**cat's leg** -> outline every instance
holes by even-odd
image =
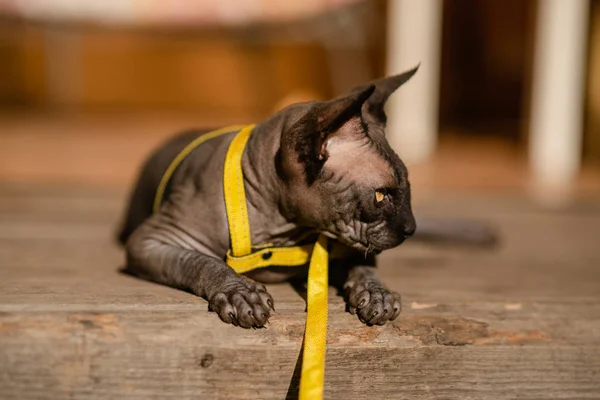
[[[245,328],[263,327],[267,322],[274,304],[271,296],[266,290],[265,286],[237,273],[222,260],[209,254],[204,254],[190,245],[190,240],[181,240],[181,235],[173,235],[173,227],[160,224],[159,217],[154,216],[141,225],[130,237],[126,245],[128,268],[131,272],[146,279],[189,291],[208,300],[210,309],[216,312],[224,322]]]

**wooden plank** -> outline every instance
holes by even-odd
[[[3,372],[0,393],[1,398],[48,398],[139,398],[284,398],[291,380],[301,343],[302,328],[301,315],[275,318],[269,328],[261,331],[244,331],[219,323],[200,312],[178,311],[131,311],[111,313],[67,312],[31,312],[19,315],[3,312],[1,323]],[[373,328],[361,327],[350,316],[334,313],[327,357],[327,398],[441,398],[454,397],[521,398],[557,397],[562,398],[594,398],[600,389],[600,383],[593,377],[600,372],[599,344],[571,345],[554,341],[536,330],[519,334],[495,333],[477,321],[439,317],[425,318],[418,314],[405,315],[397,324]],[[410,335],[406,333],[406,325],[419,330],[422,334]],[[597,318],[590,326],[597,331],[599,326]],[[436,337],[432,342],[426,337],[431,334]]]
[[[208,309],[205,301],[187,293],[120,274],[124,254],[110,241],[126,192],[64,188],[57,189],[13,188],[0,191],[0,399],[124,398],[280,399],[293,396],[304,325],[304,300],[288,285],[269,285],[278,310],[265,330],[244,330],[221,323]],[[503,234],[502,246],[492,251],[427,246],[410,242],[381,256],[381,272],[389,286],[403,293],[404,311],[398,320],[383,327],[366,327],[345,311],[342,299],[331,289],[325,398],[382,399],[480,398],[485,399],[596,398],[600,397],[600,257],[597,247],[600,234],[600,204],[581,202],[561,211],[545,211],[521,199],[448,196],[417,202],[419,210],[430,215],[486,217],[497,224]]]

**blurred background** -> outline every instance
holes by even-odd
[[[390,142],[409,165],[416,196],[442,190],[537,194],[544,200],[555,194],[594,197],[600,193],[600,45],[600,0],[326,0],[168,1],[0,0],[0,181],[15,183],[91,185],[111,187],[129,187],[142,160],[155,145],[182,129],[259,121],[292,102],[329,98],[347,90],[354,85],[421,64],[420,72],[388,104]]]
[[[541,398],[590,398],[600,387],[600,0],[0,0],[0,398],[136,398],[155,394],[164,398],[283,398],[294,391],[293,370],[300,350],[305,303],[290,285],[269,285],[278,310],[268,331],[228,330],[195,296],[118,273],[126,260],[113,239],[139,166],[153,148],[180,130],[258,122],[290,103],[331,98],[369,80],[405,71],[420,63],[419,71],[387,103],[389,142],[408,165],[418,227],[429,216],[442,217],[436,231],[450,240],[448,246],[411,241],[378,257],[386,286],[403,294],[404,313],[392,326],[363,329],[346,313],[340,296],[330,296],[331,346],[328,350],[331,398],[398,398],[402,392],[413,398]],[[496,247],[479,245],[488,243],[487,226],[500,234]]]

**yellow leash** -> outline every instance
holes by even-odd
[[[243,151],[253,129],[254,124],[243,127],[228,127],[202,135],[185,147],[171,163],[162,178],[157,191],[154,203],[154,211],[159,209],[168,183],[177,167],[190,152],[206,141],[217,136],[239,130],[229,147],[224,164],[224,194],[232,248],[228,251],[225,262],[239,274],[259,268],[271,266],[299,266],[307,264],[310,260],[307,287],[307,311],[299,399],[304,400],[321,399],[323,395],[326,343],[328,303],[328,264],[329,258],[327,237],[321,234],[315,245],[287,247],[252,247],[242,168]]]
[[[307,284],[307,313],[305,329],[303,357],[299,395],[299,399],[303,400],[316,399],[322,399],[323,395],[326,345],[326,339],[328,312],[328,264],[327,237],[321,234],[314,248],[310,263]]]

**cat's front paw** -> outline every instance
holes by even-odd
[[[266,324],[274,308],[274,303],[272,297],[266,290],[265,286],[246,277],[237,275],[235,280],[228,282],[216,293],[209,300],[209,308],[217,313],[222,321],[248,329],[251,328],[261,328]]]
[[[399,315],[402,308],[400,294],[390,291],[377,282],[347,282],[344,287],[349,312],[354,315],[357,314],[360,320],[364,323],[370,325],[383,325],[388,321],[394,321]]]

